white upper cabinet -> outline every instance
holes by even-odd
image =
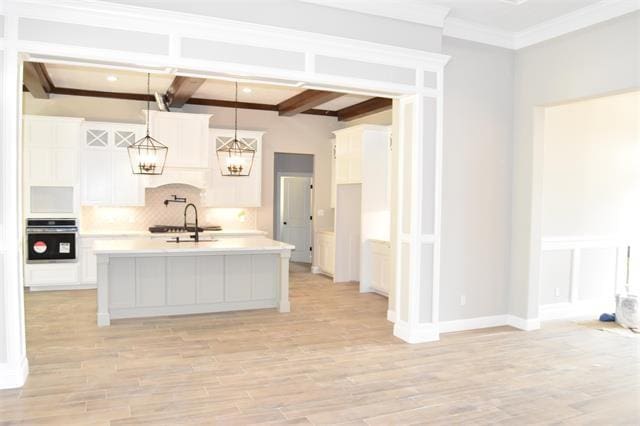
[[[226,145],[234,138],[234,129],[210,129],[210,149],[212,153],[209,165],[211,173],[205,196],[205,204],[209,207],[261,207],[262,158],[262,139],[264,132],[254,131],[238,130],[238,138],[245,142],[249,146],[255,148],[256,152],[250,176],[222,176],[216,153],[217,149]]]
[[[145,129],[143,125],[132,124],[97,122],[86,122],[82,124],[81,175],[81,205],[121,206],[144,205],[144,194],[143,177],[132,173],[127,148],[144,135]]]
[[[151,136],[168,147],[167,159],[165,167],[174,168],[199,168],[206,169],[209,165],[209,126],[210,114],[197,114],[173,112],[150,111],[150,124]]]
[[[363,162],[367,161],[371,161],[370,146],[381,146],[385,153],[388,151],[390,134],[390,130],[388,126],[365,125],[360,125],[335,131],[334,130],[335,138],[335,184],[357,184],[363,182]],[[380,151],[376,147],[375,152]],[[381,138],[385,140],[380,142]]]
[[[24,116],[23,126],[24,136],[25,176],[26,184],[32,186],[71,186],[76,185],[78,178],[78,149],[81,132],[80,127],[83,119],[79,118],[36,116]]]

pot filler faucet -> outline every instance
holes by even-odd
[[[197,209],[196,206],[192,203],[190,203],[185,206],[184,213],[184,228],[188,230],[187,214],[188,212],[189,207],[192,207],[194,211],[195,217],[195,224],[194,228],[195,232],[193,235],[190,235],[190,238],[194,238],[195,242],[199,241],[198,219]]]

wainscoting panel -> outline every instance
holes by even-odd
[[[572,259],[572,250],[555,250],[542,252],[541,265],[540,290],[540,302],[542,305],[556,303],[566,303],[570,301],[571,287]]]
[[[555,237],[542,239],[540,282],[540,316],[542,320],[565,318],[574,316],[593,315],[606,311],[613,311],[615,307],[615,294],[623,289],[625,280],[626,248],[630,242],[614,237]]]

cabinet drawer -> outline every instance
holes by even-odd
[[[69,264],[48,264],[26,265],[25,270],[25,286],[37,286],[60,285],[78,285],[78,270],[79,268],[77,263],[71,263]]]

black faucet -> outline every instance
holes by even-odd
[[[196,206],[192,203],[190,203],[185,206],[184,213],[184,227],[188,232],[187,212],[190,206],[191,208],[192,206],[195,214],[195,229],[194,227],[195,233],[192,235],[190,235],[190,238],[194,238],[195,242],[199,241],[198,215]]]

